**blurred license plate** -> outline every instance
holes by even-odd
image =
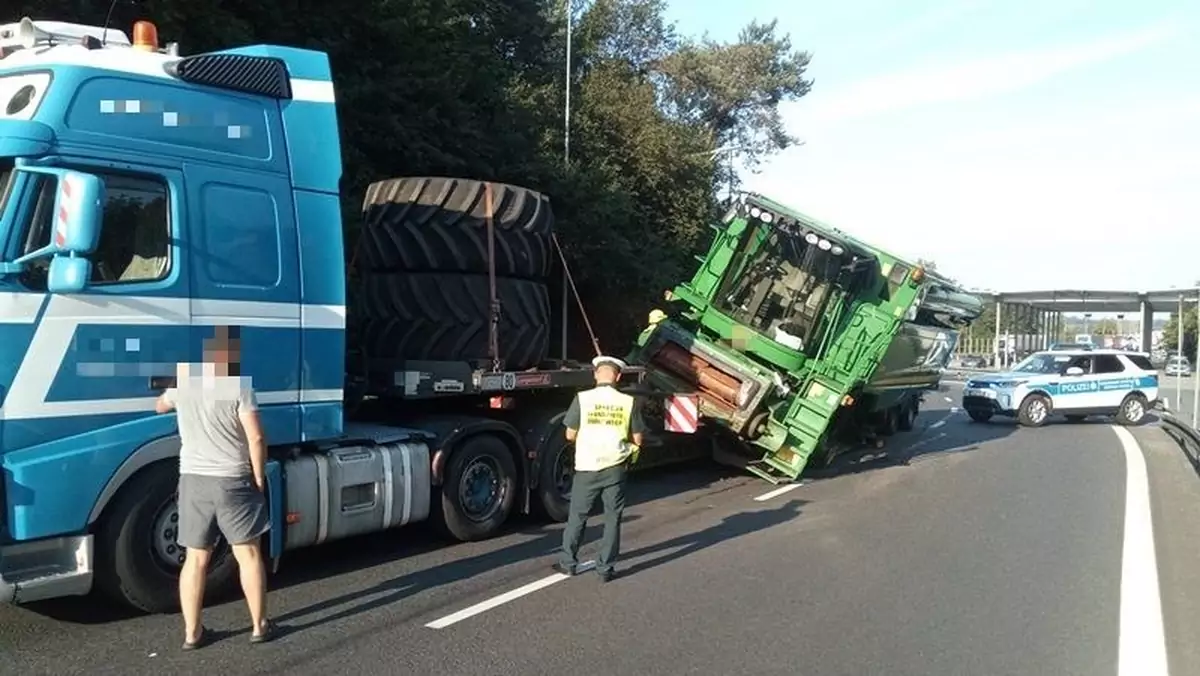
[[[976,388],[967,388],[964,392],[965,396],[983,397],[984,398],[992,399],[996,398],[996,392],[990,389]]]

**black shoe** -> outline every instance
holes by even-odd
[[[610,571],[597,572],[601,583],[605,583],[609,582],[613,580],[618,576],[615,570],[608,570]]]
[[[208,644],[210,638],[208,630],[202,625],[201,625],[197,639],[194,641],[184,641],[182,648],[184,650],[193,650],[201,648]]]
[[[556,562],[551,566],[555,571],[561,574],[569,576],[574,576],[576,573],[575,569],[564,565],[560,562]]]

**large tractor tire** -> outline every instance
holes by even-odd
[[[490,359],[489,346],[490,307],[489,278],[485,275],[412,273],[408,274],[371,274],[364,278],[355,332],[370,359],[451,361],[477,361]],[[498,343],[501,360],[506,368],[521,369],[535,366],[546,357],[549,346],[550,301],[546,285],[535,281],[496,278],[496,290],[500,308]]]
[[[488,206],[484,189],[490,184],[492,193],[491,216],[493,224],[495,272],[497,276],[541,280],[549,275],[553,258],[552,242],[553,216],[548,198],[535,191],[505,184],[460,179],[423,177],[391,179],[374,183],[368,187],[363,207],[364,221],[358,245],[358,262],[369,272],[455,272],[487,275],[489,255]]]

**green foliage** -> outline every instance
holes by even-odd
[[[1197,310],[1194,306],[1189,308],[1185,308],[1183,314],[1183,354],[1194,358],[1197,354]],[[1163,336],[1162,343],[1168,351],[1178,351],[1179,313],[1172,313],[1169,319],[1163,328]]]
[[[634,338],[648,311],[663,291],[689,276],[709,238],[717,186],[730,184],[728,155],[713,151],[732,144],[748,167],[793,143],[779,116],[779,104],[808,93],[807,54],[795,50],[773,23],[750,22],[733,44],[679,36],[665,20],[663,0],[598,0],[575,3],[571,74],[572,116],[570,166],[564,166],[563,135],[566,27],[564,0],[360,0],[350,5],[302,0],[251,2],[247,0],[146,0],[116,4],[111,25],[127,32],[138,18],[155,21],[162,42],[178,42],[184,55],[261,42],[325,50],[331,57],[339,105],[348,252],[354,249],[358,208],[367,183],[399,175],[448,175],[505,181],[539,189],[552,196],[562,244],[604,349],[619,352]],[[102,25],[109,3],[77,0],[17,0],[6,15]],[[581,326],[573,327],[575,338],[586,338]]]

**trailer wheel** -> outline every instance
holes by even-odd
[[[145,470],[124,486],[107,512],[97,533],[96,564],[97,588],[116,601],[148,613],[170,613],[179,611],[178,578],[186,551],[176,544],[178,513],[176,500],[179,475],[175,464],[169,461],[156,464]],[[237,577],[237,564],[228,545],[221,539],[214,550],[208,571],[206,589],[212,597],[224,596],[233,590]]]
[[[537,492],[542,509],[548,518],[555,522],[565,522],[569,515],[570,495],[574,470],[574,445],[561,436],[547,451],[540,466]]]
[[[897,426],[900,431],[910,431],[914,429],[916,420],[919,414],[919,400],[913,400],[901,405],[897,423]]]
[[[879,417],[879,424],[877,428],[878,433],[883,436],[892,436],[897,432],[898,426],[898,419],[901,414],[901,410],[899,406],[893,406],[878,413]]]
[[[474,180],[418,177],[389,179],[371,184],[367,190],[363,207],[364,222],[359,241],[360,258],[369,270],[387,272],[455,272],[487,275],[489,243],[486,219],[490,214],[493,223],[495,272],[499,276],[542,280],[548,276],[553,261],[551,234],[554,221],[549,199],[536,191],[500,183],[491,183],[492,209],[488,212],[485,192],[486,182]]]
[[[465,440],[452,456],[446,477],[441,488],[438,516],[444,531],[453,538],[464,542],[485,539],[497,533],[513,511],[518,487],[516,466],[508,446],[494,435],[480,434]]]

